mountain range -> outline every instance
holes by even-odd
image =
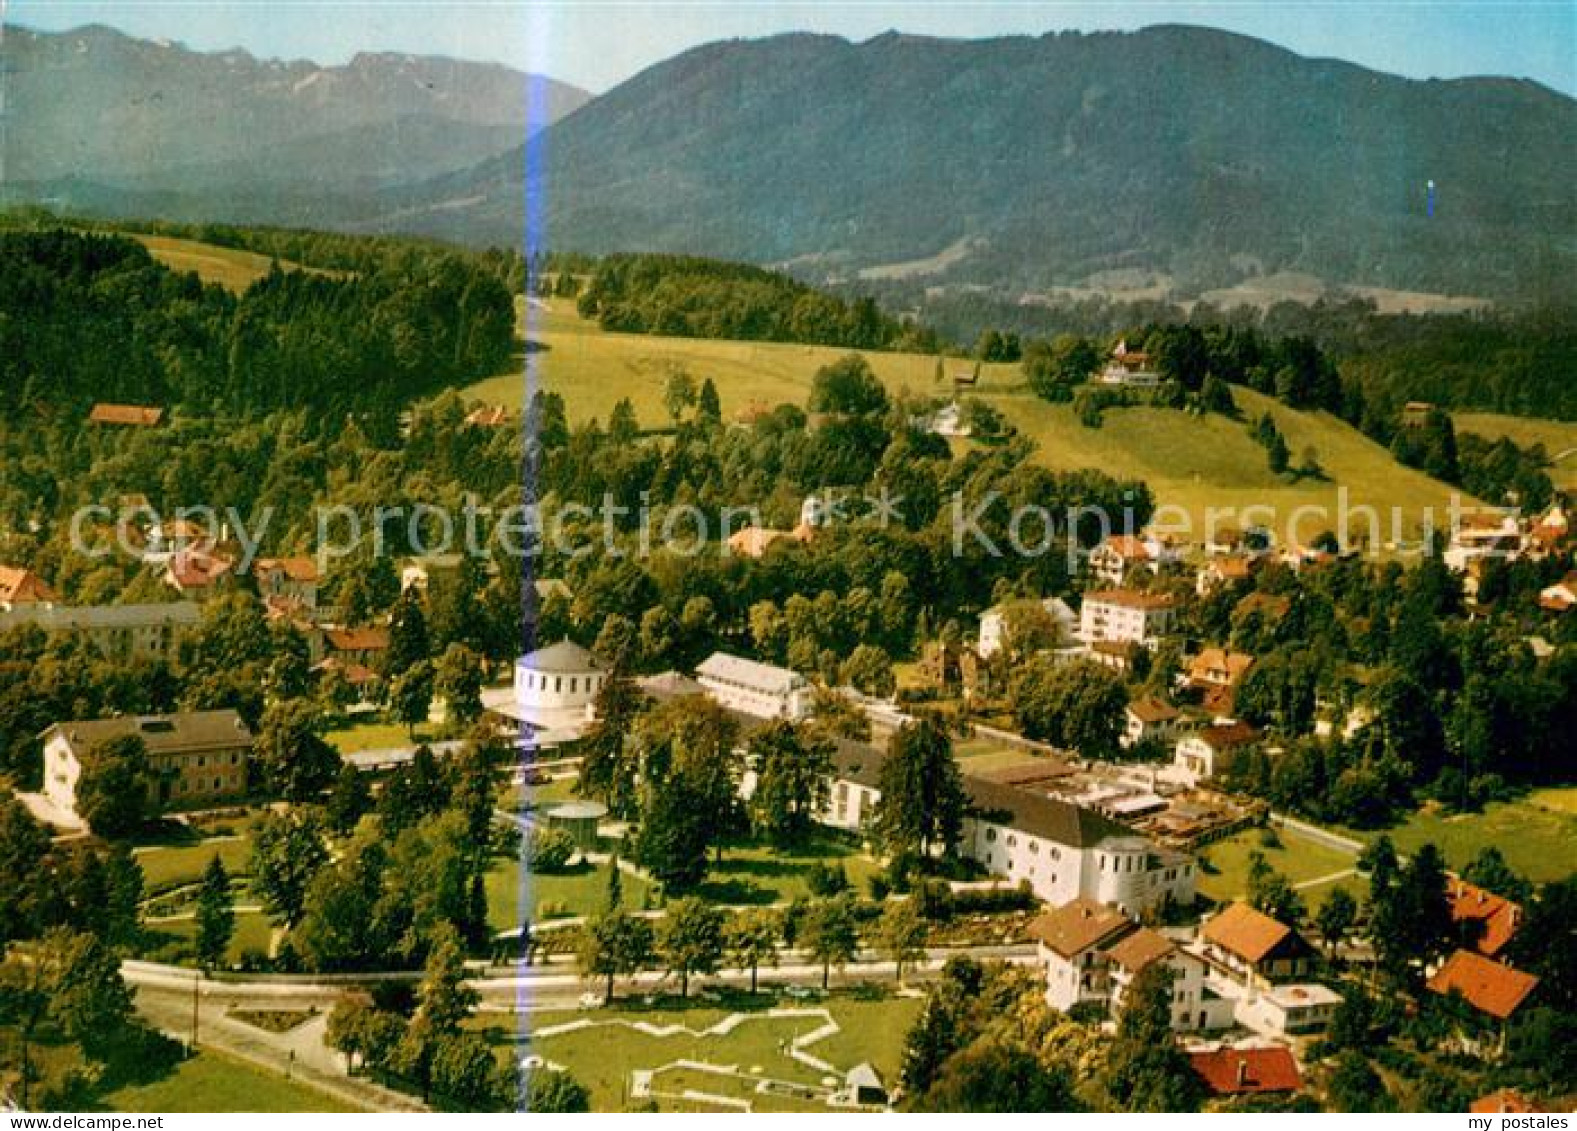
[[[116,50],[141,60],[128,86],[122,63],[59,105],[11,97],[7,181],[76,176],[77,201],[92,201],[86,183],[163,193],[160,198],[113,197],[122,212],[146,206],[231,219],[292,219],[304,209],[335,227],[416,232],[471,243],[519,241],[525,200],[532,200],[536,239],[555,249],[679,251],[781,266],[813,281],[897,280],[1028,293],[1118,279],[1190,293],[1288,273],[1345,284],[1494,297],[1573,297],[1577,282],[1577,101],[1530,81],[1496,78],[1415,81],[1328,59],[1307,58],[1253,38],[1199,27],[1159,26],[1143,30],[951,41],[889,33],[861,43],[812,33],[710,43],[654,65],[595,99],[544,80],[550,126],[532,135],[502,105],[526,80],[508,70],[397,56],[362,56],[342,69],[253,60],[239,53],[205,56],[92,32],[28,39],[10,78],[18,94],[50,80],[25,74],[31,57],[68,65],[83,52]],[[187,110],[178,114],[147,102],[160,90]],[[201,92],[222,88],[223,102],[203,108]],[[305,129],[284,137],[291,106]]]
[[[530,122],[549,124],[585,103],[590,95],[575,87],[500,66],[446,58],[384,53],[360,53],[343,66],[256,58],[242,50],[203,54],[176,43],[136,39],[99,24],[58,34],[7,26],[1,46],[5,130],[0,140],[0,180],[15,194],[128,211],[147,202],[167,208],[178,218],[267,218],[317,199],[342,218],[376,190],[463,169],[521,143]]]

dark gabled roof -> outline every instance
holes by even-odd
[[[1026,834],[1038,837],[1069,847],[1092,847],[1107,839],[1138,837],[1134,830],[1097,812],[1059,799],[966,774],[963,780],[972,807],[977,814]],[[1004,815],[1006,819],[994,819],[997,814]]]
[[[79,757],[103,741],[128,735],[138,735],[151,755],[249,746],[252,739],[251,733],[235,711],[226,709],[154,716],[134,716],[62,722],[52,725],[44,735],[58,733],[66,739],[73,753]]]
[[[885,757],[882,751],[868,744],[844,738],[834,738],[835,747],[833,759],[835,778],[845,780],[873,789],[879,789],[881,767]]]

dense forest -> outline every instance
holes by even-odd
[[[901,348],[926,351],[936,349],[937,339],[929,332],[905,325],[882,312],[872,298],[862,297],[847,303],[774,272],[750,266],[694,257],[662,255],[612,255],[600,260],[578,304],[582,316],[596,318],[603,329],[693,337],[797,342],[876,349]]]
[[[57,229],[0,231],[0,412],[45,415],[76,412],[101,399],[247,416],[283,409],[304,409],[324,423],[356,414],[375,435],[389,436],[403,405],[416,396],[496,371],[508,357],[514,331],[511,293],[495,276],[456,257],[390,258],[364,272],[333,275],[275,269],[239,296],[158,264],[144,247],[131,239]]]

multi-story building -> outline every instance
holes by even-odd
[[[696,668],[696,678],[703,689],[723,705],[755,717],[798,719],[806,717],[811,709],[811,685],[803,676],[793,671],[722,652],[715,652]]]
[[[165,715],[72,721],[54,724],[43,733],[43,794],[53,805],[74,815],[77,803],[77,786],[95,747],[109,740],[129,736],[139,737],[145,749],[150,780],[150,803],[159,808],[189,808],[244,796],[248,787],[248,763],[253,735],[235,711],[226,709]]]
[[[1171,596],[1126,589],[1109,589],[1086,594],[1081,607],[1080,636],[1088,645],[1103,642],[1140,645],[1152,649],[1176,628],[1177,602]]]
[[[67,607],[42,603],[22,604],[0,609],[0,632],[22,625],[33,625],[48,633],[81,633],[109,660],[122,661],[145,656],[162,656],[171,654],[181,634],[200,620],[200,607],[191,601],[136,605]]]

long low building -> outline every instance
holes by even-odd
[[[202,612],[195,602],[180,601],[165,603],[68,607],[48,604],[20,604],[0,611],[0,632],[26,625],[36,626],[46,633],[81,632],[109,659],[123,661],[135,657],[169,655],[182,633],[198,623]]]

